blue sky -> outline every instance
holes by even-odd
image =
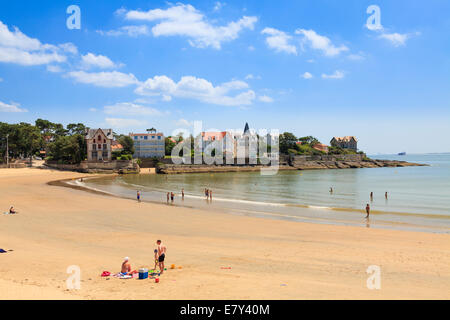
[[[241,129],[247,121],[253,129],[276,129],[292,132],[299,136],[314,135],[327,144],[333,136],[354,135],[360,140],[359,147],[369,153],[396,153],[402,151],[413,153],[450,151],[450,76],[450,2],[443,0],[419,1],[308,0],[298,1],[197,1],[173,3],[162,1],[43,1],[0,1],[0,122],[32,122],[39,117],[62,123],[82,122],[92,127],[112,127],[117,133],[139,132],[154,126],[168,135],[178,128],[190,129],[194,121],[202,121],[204,129]],[[81,11],[81,29],[68,29],[66,9],[71,5],[78,5]],[[380,25],[367,27],[369,5],[378,5],[381,15]]]

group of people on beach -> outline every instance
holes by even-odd
[[[212,192],[213,194],[212,190],[205,188],[205,196],[207,201],[208,199],[212,201]]]
[[[370,215],[371,206],[368,202],[365,209],[367,214],[366,217],[366,219],[368,219]],[[374,194],[372,191],[370,194],[370,200],[372,203],[374,198]],[[333,194],[334,190],[333,191],[333,187],[330,187],[330,191],[329,189],[330,194]],[[388,200],[388,192],[385,192],[385,199]]]
[[[173,192],[167,192],[166,197],[167,203],[171,202],[172,204],[175,200],[175,193]],[[211,189],[209,189],[205,188],[205,194],[206,200],[208,200],[212,201],[212,195],[213,193]],[[140,191],[137,191],[137,201],[140,202],[141,202],[141,195]],[[184,202],[185,194],[184,187],[181,191],[181,197]]]
[[[367,216],[366,214],[366,219],[368,219],[370,215],[370,212],[371,208],[369,203],[368,202],[366,206],[366,210]],[[370,194],[370,201],[373,202],[374,194],[372,191]],[[388,192],[385,192],[385,199],[388,200]]]
[[[157,249],[154,250],[154,261],[155,263],[153,268],[155,271],[158,265],[160,270],[160,275],[163,274],[165,267],[165,259],[167,250],[167,246],[163,245],[161,240],[157,240],[156,245],[157,243]],[[129,257],[125,257],[121,267],[121,270],[120,274],[124,276],[127,275],[132,275],[133,273],[137,273],[137,271],[132,271],[132,269]]]

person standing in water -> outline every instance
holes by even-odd
[[[388,200],[388,192],[385,192],[385,199]]]
[[[212,202],[212,190],[209,190],[210,201],[211,200]]]
[[[331,186],[330,188],[330,194],[334,193],[333,192],[333,188]]]
[[[167,203],[169,203],[170,195],[169,191],[167,194]]]
[[[174,200],[174,196],[175,196],[173,192],[171,192],[171,201],[173,204]]]
[[[368,220],[370,213],[370,206],[368,203],[366,206],[366,211],[367,215],[366,217]]]
[[[141,202],[141,198],[140,200],[141,196],[140,191],[137,191],[137,201],[140,202]]]
[[[373,192],[371,192],[370,195],[370,200],[373,201]]]
[[[184,195],[185,197],[184,191],[184,187],[181,192],[182,196],[182,200],[184,200]]]

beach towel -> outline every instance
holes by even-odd
[[[2,249],[0,249],[0,253],[6,253],[8,252]]]

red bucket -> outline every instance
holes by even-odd
[[[156,278],[155,281],[155,283],[159,283],[159,278]]]

